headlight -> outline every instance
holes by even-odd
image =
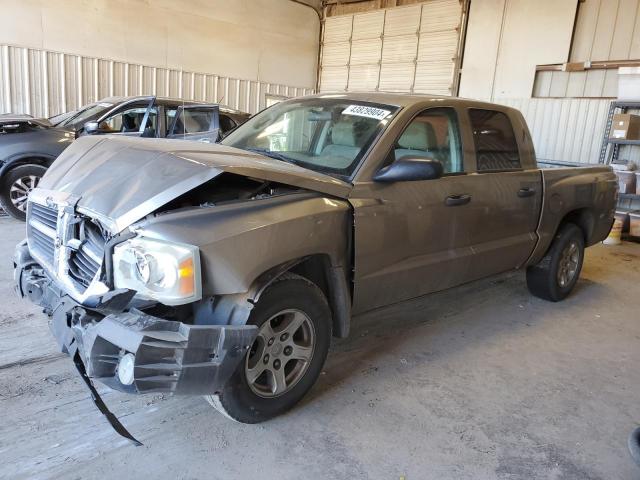
[[[141,237],[137,237],[122,243],[116,246],[113,253],[114,283],[115,288],[125,288],[135,290],[140,298],[156,300],[167,305],[175,305],[193,302],[201,298],[201,284],[199,248],[189,245],[175,243]]]

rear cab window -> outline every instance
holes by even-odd
[[[517,142],[511,121],[505,113],[493,110],[470,108],[469,113],[472,129],[478,171],[494,171],[517,170],[522,168]]]

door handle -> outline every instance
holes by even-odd
[[[457,206],[464,205],[470,202],[471,200],[471,196],[466,194],[461,194],[463,195],[451,195],[445,198],[445,205],[448,206]]]
[[[517,192],[518,197],[523,198],[530,197],[535,195],[535,190],[531,188],[522,188]]]

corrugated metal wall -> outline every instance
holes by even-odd
[[[267,96],[292,97],[313,93],[313,89],[286,85],[275,84],[225,77],[210,73],[198,73],[49,51],[5,45],[0,45],[0,112],[24,113],[46,117],[76,109],[83,105],[109,96],[130,95],[149,95],[168,96],[190,100],[214,102],[254,114],[265,107]]]
[[[615,60],[640,59],[640,0],[586,0],[579,3],[578,15],[572,45],[570,61],[575,62]]]
[[[561,161],[583,163],[598,163],[600,149],[610,103],[609,99],[555,99],[534,98],[530,99],[498,99],[496,102],[519,109],[524,115],[532,135],[536,151],[538,160]]]
[[[618,90],[618,73],[617,69],[594,69],[586,71],[575,71],[571,72],[555,71],[537,71],[533,89],[533,96],[540,97],[583,98],[616,98]]]
[[[578,11],[570,55],[570,62],[640,60],[640,0],[584,0],[579,3]],[[593,69],[586,71],[537,71],[533,94],[537,97],[604,97],[615,98],[617,94],[617,69]]]

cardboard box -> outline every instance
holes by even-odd
[[[636,176],[634,171],[614,171],[618,181],[619,187],[619,193],[626,194],[635,194],[636,190]]]
[[[610,138],[628,140],[640,140],[640,115],[626,114],[614,114],[610,135]]]

